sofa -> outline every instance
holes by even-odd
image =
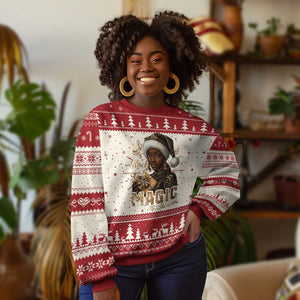
[[[300,265],[300,219],[298,219],[296,230],[295,257],[255,262],[223,267],[208,272],[202,300],[274,300],[277,291],[282,283],[290,265],[295,264]]]

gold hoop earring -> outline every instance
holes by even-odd
[[[180,84],[179,78],[174,74],[172,72],[172,75],[170,79],[173,79],[175,82],[175,84],[173,88],[169,89],[167,86],[170,80],[168,81],[167,85],[163,88],[164,92],[166,92],[168,94],[174,94],[178,91]]]
[[[126,91],[124,88],[125,83],[127,82],[129,83],[127,76],[126,76],[122,78],[119,84],[119,88],[121,93],[124,97],[131,97],[135,92],[136,91],[132,88],[130,91]]]

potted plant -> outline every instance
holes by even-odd
[[[46,91],[42,89],[40,85],[33,83],[29,83],[19,80],[10,88],[6,90],[5,97],[11,109],[4,119],[0,119],[0,161],[1,177],[0,218],[8,226],[4,227],[0,224],[0,241],[3,241],[2,251],[0,260],[1,270],[6,270],[0,274],[0,298],[4,298],[8,295],[12,299],[24,299],[33,274],[33,265],[31,260],[22,251],[19,238],[19,223],[21,206],[21,202],[27,198],[27,193],[29,189],[37,189],[46,184],[56,181],[58,177],[57,171],[52,167],[53,163],[49,156],[35,158],[33,144],[36,139],[47,131],[50,127],[51,122],[55,119],[55,103],[50,94]],[[4,153],[9,152],[16,154],[16,162],[9,164]],[[15,286],[22,281],[22,288],[15,289]]]
[[[266,21],[267,25],[264,29],[260,30],[258,30],[258,24],[256,23],[249,23],[249,27],[257,32],[256,33],[256,43],[259,49],[259,53],[264,56],[268,57],[272,57],[278,55],[285,43],[285,39],[286,39],[285,35],[280,35],[278,32],[279,27],[281,27],[280,23],[280,19],[276,18],[272,17],[274,18],[271,18]]]
[[[287,37],[288,41],[286,47],[286,49],[287,55],[293,58],[300,58],[300,29],[298,28],[293,24],[289,24],[287,28]]]
[[[300,130],[300,89],[299,78],[295,77],[298,84],[293,90],[287,91],[280,87],[278,87],[275,93],[273,98],[269,99],[269,108],[270,114],[274,115],[278,115],[283,114],[284,118],[285,130],[288,132],[299,132]]]

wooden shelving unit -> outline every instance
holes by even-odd
[[[232,138],[236,140],[253,140],[257,139],[261,140],[286,141],[300,141],[300,133],[290,133],[283,131],[267,130],[269,131],[254,131],[247,129],[235,129],[235,96],[236,70],[237,64],[242,65],[300,65],[300,59],[285,57],[268,58],[260,57],[255,57],[244,55],[232,56],[213,57],[210,60],[210,108],[211,114],[210,119],[213,120],[214,104],[215,97],[214,92],[214,81],[216,76],[222,83],[223,87],[222,119],[223,123],[221,131],[222,136],[226,139]],[[246,209],[238,209],[245,218],[260,219],[298,219],[300,216],[300,211],[288,211],[280,209],[274,202],[258,202]],[[262,173],[267,173],[274,168],[273,163],[268,167],[269,171]],[[250,182],[250,186],[256,183]],[[256,182],[260,180],[253,180]]]
[[[250,204],[249,203],[249,208],[239,209],[238,210],[241,214],[244,217],[248,219],[298,219],[300,216],[300,210],[284,210],[277,204],[279,203],[268,201],[257,201]]]
[[[240,64],[247,64],[266,65],[300,65],[300,58],[285,57],[283,56],[276,57],[270,58],[254,56],[244,55],[239,55],[235,56],[229,55],[223,55],[225,56],[220,56],[212,57],[209,59],[211,63],[215,63],[220,64],[224,63],[226,61],[231,61]]]
[[[235,129],[233,133],[221,133],[224,138],[243,139],[247,139],[252,140],[256,139],[263,140],[288,140],[286,141],[300,140],[300,133],[292,133],[283,131],[269,130],[260,131],[262,130],[255,131],[246,129],[239,129],[241,130],[236,130]]]

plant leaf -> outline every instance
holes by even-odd
[[[27,162],[27,164],[23,168],[19,180],[18,184],[23,190],[32,189],[38,189],[46,185],[51,184],[55,182],[59,179],[59,173],[55,167],[54,162],[51,158],[47,157],[36,160],[32,160]]]
[[[9,131],[21,137],[29,139],[32,142],[38,137],[46,132],[50,127],[51,123],[55,118],[55,111],[56,105],[49,92],[45,91],[36,83],[25,83],[21,80],[19,80],[10,88],[5,91],[6,100],[12,105],[12,111],[10,112],[5,120]]]
[[[13,204],[11,200],[7,197],[3,197],[1,198],[0,199],[0,218],[8,225],[11,230],[13,230],[15,229],[17,225],[17,221],[16,212]]]

